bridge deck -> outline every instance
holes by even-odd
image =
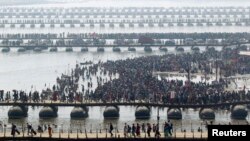
[[[101,102],[71,102],[73,103],[68,102],[52,101],[46,100],[48,101],[40,102],[19,102],[21,101],[16,102],[12,101],[4,102],[0,102],[0,106],[12,106],[16,105],[23,106],[143,106],[158,107],[162,107],[181,108],[208,108],[234,105],[245,104],[250,104],[250,101],[242,101],[225,103],[207,104],[180,104],[162,103],[155,103],[141,102],[135,101],[137,102],[105,102],[107,103]]]
[[[88,140],[107,139],[121,139],[125,140],[130,139],[134,139],[134,137],[132,137],[124,138],[124,134],[122,133],[114,133],[113,131],[113,137],[111,137],[109,133],[95,133],[97,132],[91,133],[67,133],[53,133],[51,138],[49,138],[49,136],[47,132],[41,133],[42,134],[38,133],[39,134],[33,136],[28,136],[26,132],[25,134],[21,133],[20,135],[17,135],[13,138],[9,132],[4,135],[4,133],[0,133],[0,140],[14,139],[19,140],[26,139],[37,140],[58,140],[56,139],[64,140],[62,139],[74,140],[79,139],[84,140]],[[207,137],[207,132],[193,132],[195,133],[189,132],[185,132],[187,133],[181,132],[177,132],[175,135],[175,133],[170,137],[166,137],[169,139],[204,139],[204,141]],[[154,137],[148,137],[145,133],[141,133],[141,137],[136,137],[136,140],[140,139],[147,140],[152,140],[156,139],[153,133],[150,135]],[[161,133],[161,137],[158,139],[156,140],[162,139],[162,140],[167,138],[164,137],[164,133]]]

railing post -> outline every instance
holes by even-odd
[[[6,137],[6,125],[4,123],[4,137]]]
[[[101,130],[101,123],[100,126],[100,133],[102,133]]]
[[[68,140],[70,137],[70,131],[68,131]]]
[[[59,131],[59,139],[61,139],[61,131]]]
[[[22,123],[22,128],[23,138],[24,136],[24,127]]]
[[[115,135],[115,139],[117,136],[117,128],[116,126]]]
[[[96,137],[98,140],[98,129],[96,129]]]
[[[201,140],[202,138],[202,128],[201,130]]]
[[[106,129],[106,139],[107,137],[107,127]]]
[[[193,140],[194,138],[194,130],[193,132]]]
[[[186,139],[186,130],[184,130],[184,139]]]
[[[91,126],[90,133],[92,133],[92,123]]]
[[[86,128],[85,129],[85,134],[86,138],[88,138]]]
[[[77,131],[77,140],[79,138],[78,133],[78,128]]]
[[[176,137],[176,128],[175,130],[175,139]]]

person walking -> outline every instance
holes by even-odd
[[[124,129],[124,136],[126,139],[128,131],[128,127],[126,123],[125,122]]]
[[[127,128],[128,128],[127,134],[128,132],[129,137],[131,137],[131,126],[129,124]]]
[[[132,126],[132,136],[135,137],[136,128],[134,124]]]
[[[136,130],[136,134],[139,138],[140,136],[140,128],[141,128],[139,124],[137,122]]]
[[[52,136],[52,129],[50,125],[48,125],[48,132],[50,139]]]
[[[32,126],[28,123],[27,124],[27,135],[32,134],[31,131]]]
[[[11,131],[11,135],[14,137],[15,137],[16,127],[17,126],[12,123]]]
[[[142,132],[145,133],[146,133],[145,124],[144,122],[141,127],[142,127]]]
[[[150,123],[148,123],[147,126],[147,132],[149,138],[150,136],[150,135],[152,128]]]
[[[168,137],[169,130],[169,126],[168,123],[165,122],[164,127],[164,136],[165,138]]]
[[[159,129],[159,125],[157,123],[156,127],[155,136],[156,138],[160,138],[161,135]]]
[[[113,132],[112,134],[113,128],[112,122],[111,124],[110,122],[110,127],[109,131],[111,135],[112,138],[113,136]]]

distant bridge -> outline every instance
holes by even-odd
[[[223,44],[187,44],[169,45],[160,44],[144,45],[137,44],[129,45],[119,45],[115,44],[107,45],[109,44],[103,45],[0,45],[0,49],[2,47],[21,48],[20,47],[32,49],[36,47],[46,48],[49,47],[143,47],[147,46],[154,47],[188,47],[192,46],[205,47],[213,46],[214,47],[219,47],[236,46],[234,45],[239,46],[243,45],[248,44],[250,43],[250,40],[249,42],[241,43]],[[59,39],[61,38],[56,38]]]

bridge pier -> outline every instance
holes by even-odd
[[[235,119],[244,120],[245,120],[248,114],[248,112],[246,108],[246,106],[242,105],[235,105],[231,107],[231,118]]]
[[[167,115],[168,119],[182,119],[182,114],[181,109],[177,108],[169,108],[167,112]]]
[[[209,108],[201,108],[199,112],[199,115],[200,119],[207,119],[208,120],[215,119],[215,114],[213,109]]]
[[[57,117],[58,107],[52,106],[46,106],[42,108],[39,113],[39,117],[42,118],[52,118]]]
[[[104,118],[118,118],[119,116],[119,107],[117,106],[107,106],[107,108],[106,106],[103,114]]]
[[[182,47],[180,47],[176,46],[175,50],[178,52],[185,52],[184,48]]]
[[[136,119],[149,119],[150,118],[150,114],[151,110],[150,107],[146,106],[137,106],[136,108],[135,115]]]
[[[28,113],[28,107],[26,106],[14,106],[10,108],[8,112],[8,117],[11,118],[20,118],[27,117]]]
[[[88,117],[88,108],[86,107],[74,107],[71,112],[70,114],[71,118],[84,118]]]

